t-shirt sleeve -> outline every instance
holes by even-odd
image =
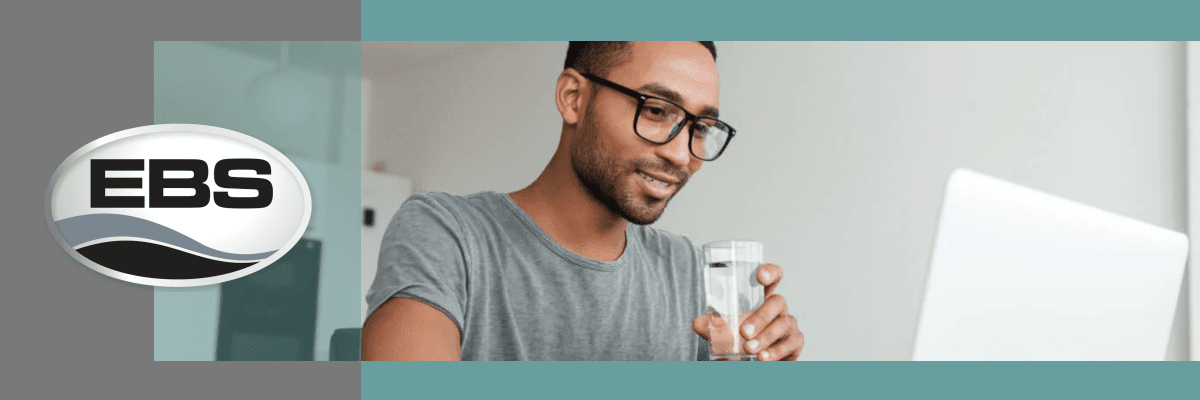
[[[446,314],[462,333],[466,300],[466,255],[461,225],[447,207],[430,194],[420,193],[409,198],[390,221],[381,244],[378,267],[374,280],[366,296],[368,307],[368,315],[393,296],[411,298],[424,302]]]

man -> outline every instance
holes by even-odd
[[[645,226],[657,220],[670,200],[706,160],[717,159],[735,132],[718,118],[718,79],[712,42],[571,42],[564,70],[557,79],[555,101],[563,120],[559,145],[544,171],[530,186],[509,194],[486,192],[464,197],[440,193],[421,193],[407,200],[389,226],[380,257],[379,271],[367,297],[372,312],[363,327],[363,360],[692,360],[708,358],[708,328],[700,263],[695,246],[685,238]],[[777,265],[765,264],[756,277],[766,288],[765,304],[743,323],[744,350],[764,360],[795,360],[805,341],[783,298],[774,293],[783,272]]]

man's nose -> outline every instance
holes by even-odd
[[[690,122],[683,126],[678,134],[668,142],[659,146],[657,152],[660,157],[665,159],[680,169],[685,169],[691,161],[691,155],[689,147],[690,140]]]

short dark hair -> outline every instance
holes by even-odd
[[[570,41],[563,69],[572,68],[580,72],[584,72],[603,77],[612,68],[622,64],[627,60],[631,52],[632,44],[627,41]],[[715,44],[711,41],[699,41],[711,54],[715,62],[717,55]]]

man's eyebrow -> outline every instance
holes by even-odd
[[[639,92],[647,93],[673,102],[678,104],[683,102],[682,97],[679,93],[665,87],[656,83],[650,83],[637,88]],[[697,115],[715,118],[719,118],[719,110],[715,107],[706,105],[703,109],[696,113]]]

